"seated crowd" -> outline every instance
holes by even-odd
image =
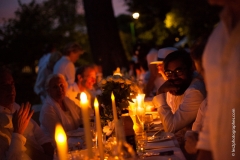
[[[11,123],[11,117],[8,116],[4,117],[4,114],[12,116],[12,129],[5,133],[5,130],[0,131],[7,135],[0,135],[5,142],[1,147],[4,156],[12,159],[20,153],[23,156],[28,156],[32,159],[36,159],[36,156],[40,153],[46,153],[41,155],[50,158],[53,156],[53,149],[55,146],[54,136],[56,123],[60,123],[66,132],[75,130],[82,126],[80,99],[79,95],[83,90],[87,95],[88,99],[91,99],[91,104],[96,96],[97,93],[94,86],[96,82],[96,75],[97,71],[93,65],[85,65],[81,66],[74,71],[68,72],[70,66],[74,65],[74,63],[80,54],[81,47],[74,43],[68,45],[65,50],[69,51],[68,56],[64,53],[62,58],[53,62],[56,65],[48,73],[52,72],[44,81],[44,90],[45,94],[39,116],[40,128],[31,118],[33,113],[30,109],[30,103],[23,104],[20,108],[14,103],[15,97],[15,93],[14,83],[10,73],[2,69],[1,72],[1,89],[5,90],[6,96],[10,96],[9,102],[1,102],[9,100],[2,97],[0,102],[3,107],[0,112],[4,113],[1,118],[8,119],[9,127]],[[169,47],[158,50],[156,58],[149,63],[157,69],[156,72],[162,80],[162,84],[157,90],[153,99],[153,103],[159,114],[163,125],[166,132],[170,132],[175,133],[181,144],[183,140],[185,132],[190,129],[196,117],[200,105],[206,97],[205,87],[201,76],[194,70],[194,66],[190,54],[184,50],[179,50],[176,48]],[[31,145],[34,150],[24,149],[24,145],[27,147],[30,142],[35,145]],[[18,127],[16,123],[23,118],[27,120]],[[90,116],[95,116],[91,105],[90,106]],[[134,67],[138,73],[138,77],[142,67]],[[20,145],[19,150],[13,149],[16,145]],[[73,54],[75,60],[71,61],[72,58],[68,58]],[[74,74],[75,79],[73,83],[71,79]],[[24,134],[26,130],[31,136]],[[65,61],[62,66],[58,63]],[[59,65],[62,69],[56,69]],[[9,88],[3,87],[8,84]],[[155,92],[153,88],[152,95]],[[38,132],[33,134],[30,132]],[[31,151],[35,154],[30,153]],[[142,87],[147,87],[147,85]]]
[[[136,65],[136,55],[134,58],[134,63],[131,63],[131,69],[127,74],[134,76],[136,81],[140,81],[147,98],[151,97],[153,104],[159,115],[165,132],[170,132],[175,134],[182,150],[187,159],[196,159],[200,160],[213,159],[240,159],[239,144],[240,140],[239,129],[240,118],[236,116],[239,112],[239,88],[240,84],[238,71],[240,67],[239,63],[240,55],[239,35],[240,31],[239,20],[239,0],[220,1],[210,0],[212,4],[223,6],[223,10],[221,14],[220,21],[210,36],[200,41],[197,41],[189,53],[185,50],[170,47],[162,48],[158,50],[152,49],[145,58],[145,62],[140,62]],[[69,43],[63,51],[63,55],[59,60],[59,55],[50,63],[51,55],[46,57],[40,63],[50,64],[50,67],[38,73],[48,74],[50,76],[40,75],[37,79],[41,85],[40,89],[36,85],[35,90],[40,97],[43,103],[40,113],[40,126],[31,118],[33,114],[30,103],[25,103],[20,106],[15,102],[16,93],[14,81],[10,71],[4,67],[0,68],[0,159],[14,160],[17,159],[32,159],[36,160],[41,159],[53,159],[54,149],[56,145],[54,139],[54,132],[56,124],[60,123],[63,127],[65,131],[75,130],[82,125],[81,108],[79,105],[79,93],[85,91],[89,99],[93,99],[98,93],[95,85],[98,73],[95,66],[82,66],[75,70],[74,64],[83,52],[83,49],[76,43]],[[145,65],[148,65],[148,72]],[[89,109],[92,110],[92,103]],[[90,116],[94,116],[93,111]]]

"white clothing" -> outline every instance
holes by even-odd
[[[193,78],[193,79],[190,85],[186,90],[183,95],[179,96],[175,96],[171,95],[172,99],[174,98],[174,97],[178,99],[179,100],[175,102],[177,106],[171,106],[172,102],[169,102],[170,98],[168,98],[170,94],[163,93],[158,95],[153,98],[153,103],[156,109],[157,108],[158,108],[158,112],[162,121],[164,128],[166,132],[172,132],[174,133],[183,128],[189,125],[195,120],[197,113],[198,110],[201,103],[204,99],[206,95],[205,91],[205,87],[203,81],[198,78]]]
[[[199,109],[197,115],[195,122],[193,123],[192,130],[198,132],[200,132],[202,130],[203,124],[205,117],[207,109],[207,99],[205,99],[201,104]]]
[[[58,60],[54,66],[53,73],[56,74],[60,74],[64,75],[65,78],[68,84],[68,88],[70,88],[74,85],[75,75],[76,72],[75,67],[73,63],[74,62],[71,62],[68,56],[62,56],[61,59]]]
[[[151,62],[156,61],[157,61],[158,52],[159,51],[153,48],[149,51],[149,52],[146,57],[148,64],[149,65],[156,65],[154,64],[150,64]],[[161,75],[157,73],[157,75],[153,83],[154,83],[154,86],[153,90],[151,94],[155,94],[159,88],[165,81]]]
[[[64,103],[67,109],[70,113],[71,117],[69,116],[67,112],[65,112],[61,109],[59,104],[53,100],[50,96],[47,96],[46,100],[42,107],[40,114],[40,118],[39,118],[41,126],[40,124],[40,126],[45,134],[51,138],[54,139],[55,128],[57,123],[60,123],[64,129],[66,131],[65,132],[77,129],[81,123],[81,109],[71,100],[67,97],[64,98]]]
[[[197,145],[197,149],[211,150],[213,154],[213,158],[217,160],[220,159],[226,159],[230,160],[235,159],[240,159],[240,126],[239,128],[240,118],[236,116],[240,114],[240,73],[239,75],[240,65],[239,61],[240,59],[240,23],[236,24],[235,29],[231,28],[232,17],[230,11],[225,7],[220,16],[221,20],[210,36],[204,51],[203,60],[203,64],[205,71],[205,78],[208,95],[208,108],[204,122],[203,129],[199,136],[199,141]]]
[[[45,88],[45,83],[47,76],[51,74],[52,72],[52,71],[48,69],[48,63],[51,56],[51,53],[50,53],[43,55],[40,59],[38,65],[38,72],[36,81],[34,87],[34,92],[38,95],[40,96],[42,102],[44,102],[46,96],[46,92],[44,86]]]
[[[71,88],[68,89],[66,93],[66,97],[67,97],[73,101],[76,102],[74,103],[80,107],[80,102],[79,97],[76,96],[80,96],[80,91],[78,86],[76,82],[75,81]],[[89,98],[87,95],[88,99],[89,99]]]
[[[45,83],[47,78],[51,73],[52,75],[52,71],[48,69],[47,64],[44,66],[40,69],[39,69],[36,81],[34,86],[34,90],[37,95],[40,95],[41,100],[43,103],[46,97],[47,93],[45,89]]]
[[[70,99],[77,105],[81,108],[80,103],[80,91],[78,86],[76,82],[74,82],[74,85],[70,88],[67,90],[66,97],[68,97]],[[87,97],[87,98],[89,101],[89,113],[91,117],[94,116],[94,112],[92,108],[93,107],[94,99],[96,96],[90,91],[83,91],[86,93]]]
[[[153,48],[149,51],[149,52],[146,57],[148,65],[150,65],[151,62],[156,61],[157,61],[158,51],[157,49]]]
[[[25,144],[27,140],[31,145],[33,147],[41,153],[44,154],[44,152],[41,146],[45,143],[51,142],[51,139],[47,138],[47,137],[42,131],[38,125],[35,121],[31,119],[23,135],[17,133],[13,133],[12,114],[17,110],[19,110],[20,106],[14,102],[13,106],[13,110],[11,111],[7,108],[0,106],[0,111],[1,117],[0,115],[1,120],[0,131],[0,159],[15,160],[22,159],[27,160],[31,158],[25,153],[26,149]]]
[[[52,53],[46,53],[48,54],[44,54],[39,60],[38,65],[39,71],[42,67],[46,66],[50,58],[51,54]]]

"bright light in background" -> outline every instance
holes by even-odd
[[[132,16],[134,19],[138,19],[140,15],[138,12],[136,12],[132,14]]]

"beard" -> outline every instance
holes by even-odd
[[[191,80],[185,80],[178,78],[179,79],[172,80],[172,82],[175,86],[175,87],[179,89],[175,92],[170,94],[178,96],[183,95],[186,90],[189,86],[191,82]]]

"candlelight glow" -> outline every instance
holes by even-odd
[[[114,120],[116,123],[118,119],[116,106],[115,99],[113,92],[111,94],[112,106],[112,108]]]
[[[56,127],[55,134],[55,138],[56,142],[57,142],[61,143],[66,142],[66,138],[67,140],[66,135],[61,125],[59,123]]]
[[[58,154],[58,156],[59,160],[66,160],[67,156],[67,150],[68,152],[67,145],[67,138],[64,130],[60,124],[57,124],[55,130],[55,138],[57,146]]]
[[[56,138],[58,142],[63,143],[65,140],[66,142],[66,137],[63,137],[65,136],[61,133],[59,133]]]
[[[83,103],[87,103],[88,102],[86,93],[82,92],[81,91],[80,98],[81,102]]]
[[[113,92],[111,94],[111,99],[114,100],[115,100],[115,98]]]
[[[137,105],[140,106],[141,102],[141,96],[138,94],[136,98],[137,98]]]
[[[96,98],[95,97],[94,103],[94,107],[97,108],[98,108],[99,104]]]

